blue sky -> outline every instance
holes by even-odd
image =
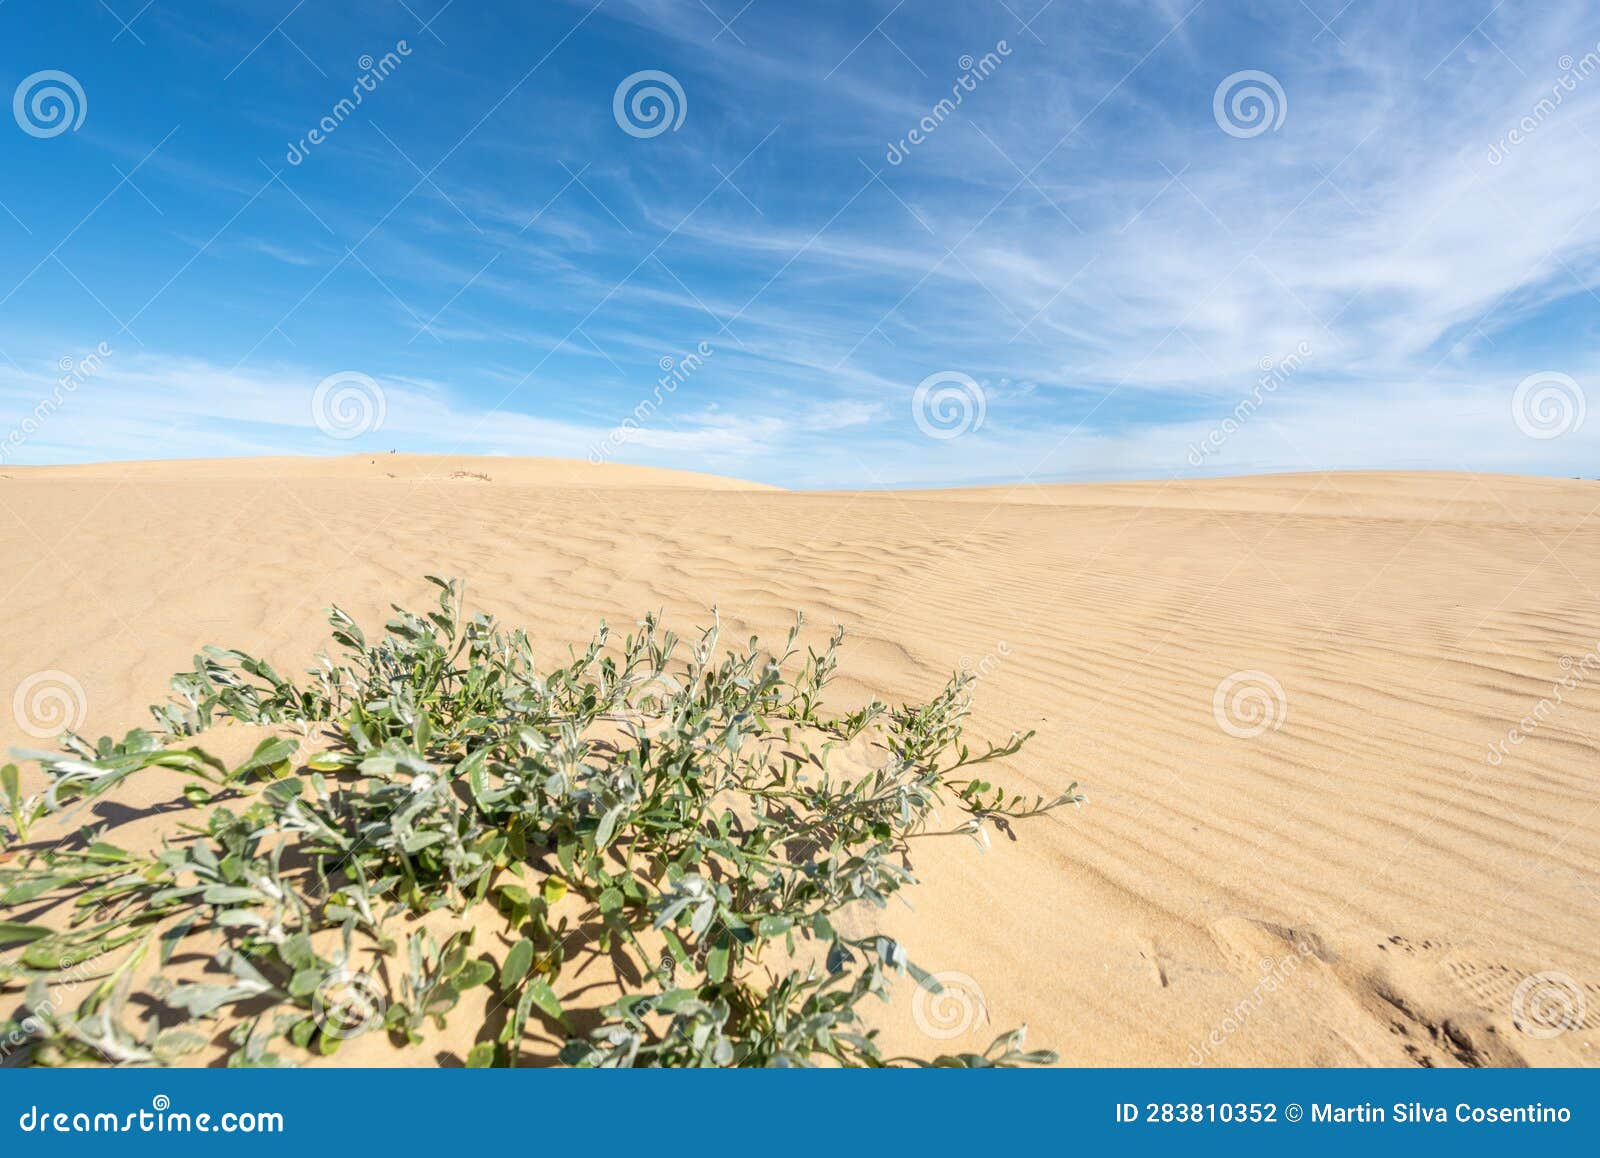
[[[1592,3],[1157,0],[1153,2],[654,0],[355,0],[337,5],[286,0],[8,0],[0,5],[0,74],[13,111],[0,128],[0,463],[367,450],[553,455],[701,469],[794,486],[877,486],[1399,467],[1595,476],[1600,416],[1583,417],[1596,385],[1600,259],[1600,13]]]

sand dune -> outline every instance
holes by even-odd
[[[1592,1064],[1600,1028],[1600,554],[1600,483],[1496,476],[1370,473],[930,492],[793,493],[707,476],[573,462],[367,456],[5,469],[0,485],[3,702],[32,672],[66,671],[83,689],[91,735],[133,727],[201,643],[236,645],[295,670],[323,640],[322,608],[335,601],[365,620],[380,620],[391,600],[423,602],[425,572],[467,577],[471,602],[527,627],[542,648],[585,640],[600,617],[624,624],[652,608],[688,628],[714,603],[735,633],[781,633],[795,607],[851,630],[844,697],[928,695],[959,664],[978,669],[977,730],[997,740],[1017,726],[1039,734],[1004,773],[1014,786],[1054,791],[1077,779],[1089,803],[1026,825],[985,854],[958,841],[927,842],[915,864],[925,884],[887,918],[925,966],[956,977],[944,1007],[913,1018],[910,994],[882,1016],[890,1045],[928,1054],[927,1023],[962,1030],[936,1048],[976,1046],[1020,1020],[1069,1064]],[[36,747],[8,710],[0,713],[0,742]],[[1538,1019],[1552,997],[1570,1011],[1553,1034]],[[1537,712],[1524,741],[1496,749],[1521,719]]]
[[[403,455],[387,453],[323,457],[271,457],[112,462],[45,467],[7,467],[1,477],[123,481],[145,483],[179,483],[203,480],[262,481],[273,479],[348,481],[383,479],[423,483],[459,481],[493,482],[550,488],[621,489],[644,487],[720,490],[775,490],[764,484],[689,471],[595,463],[579,459],[487,457],[462,455]]]

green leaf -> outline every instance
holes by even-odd
[[[661,931],[666,941],[669,950],[678,966],[685,967],[689,965],[691,958],[681,940],[671,928],[663,928]]]
[[[280,810],[286,808],[290,801],[302,795],[304,791],[304,783],[300,778],[291,776],[274,782],[265,788],[264,793],[271,802]]]
[[[160,964],[164,966],[170,963],[180,943],[188,934],[200,918],[200,913],[194,912],[164,932],[161,937]]]
[[[241,779],[254,772],[275,767],[289,760],[298,748],[298,741],[291,738],[272,737],[262,741],[249,758],[235,769],[232,774],[233,778]]]
[[[524,939],[517,942],[511,949],[502,965],[500,975],[500,988],[508,992],[515,988],[527,974],[534,958],[535,946],[531,940]]]
[[[301,932],[290,937],[279,947],[279,953],[285,963],[297,970],[309,968],[317,963],[318,959],[312,947],[308,933]]]
[[[433,1017],[440,1028],[444,1028],[444,1015],[451,1011],[459,1001],[459,991],[453,983],[446,983],[434,992],[427,1002],[424,1012]]]
[[[67,878],[63,876],[46,875],[29,880],[25,880],[9,888],[0,898],[0,905],[14,906],[30,901],[67,882]]]
[[[118,938],[112,937],[83,946],[76,946],[56,937],[49,937],[29,944],[21,955],[21,962],[28,968],[53,971],[67,968],[114,948],[139,934],[134,933]]]
[[[402,842],[402,847],[406,853],[415,853],[444,841],[445,837],[444,833],[436,831],[427,831],[413,834]]]
[[[321,984],[324,976],[323,970],[314,967],[299,970],[292,976],[288,986],[288,992],[291,996],[296,998],[309,996],[315,992]]]
[[[595,832],[595,844],[597,850],[604,850],[609,844],[622,814],[625,810],[624,805],[617,805],[604,814]]]
[[[180,1026],[168,1028],[159,1033],[151,1046],[151,1050],[156,1060],[165,1063],[169,1063],[202,1050],[210,1040],[206,1035]]]
[[[206,1017],[228,1004],[254,996],[256,992],[235,986],[206,984],[183,985],[168,995],[169,1003],[188,1012],[192,1017]]]
[[[487,805],[491,795],[491,789],[484,760],[480,758],[469,757],[456,767],[458,775],[465,767],[467,781],[474,800],[481,806]]]
[[[494,976],[495,971],[491,962],[482,960],[475,960],[466,963],[456,975],[454,981],[455,986],[461,990],[472,988],[485,983]]]
[[[706,960],[707,974],[711,981],[720,984],[727,978],[729,965],[730,950],[726,939],[719,941],[707,954]]]
[[[499,887],[498,894],[503,904],[510,907],[514,911],[526,913],[531,906],[532,899],[530,894],[522,886],[506,884]]]
[[[54,931],[46,926],[4,921],[0,921],[0,946],[33,942],[51,935]]]
[[[492,1041],[482,1041],[475,1044],[468,1054],[465,1062],[466,1068],[488,1068],[492,1066],[495,1058],[496,1044]]]
[[[938,994],[943,993],[943,986],[936,976],[929,973],[907,959],[905,963],[907,970],[920,986],[931,993]]]
[[[532,1003],[549,1017],[563,1026],[567,1024],[561,1003],[547,982],[536,977],[529,981],[525,993],[531,996]]]
[[[270,923],[266,917],[250,909],[232,909],[222,911],[216,914],[215,921],[218,926],[229,928],[249,928],[266,929]]]

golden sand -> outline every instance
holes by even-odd
[[[902,997],[880,1017],[892,1053],[976,1048],[1020,1021],[1068,1064],[1593,1064],[1600,1030],[1600,666],[1585,667],[1600,639],[1600,483],[1445,473],[1308,474],[1199,482],[1038,486],[929,492],[794,493],[703,475],[552,460],[350,456],[7,469],[0,476],[2,702],[34,672],[64,671],[80,686],[91,736],[149,723],[145,708],[204,642],[239,647],[297,671],[326,637],[322,609],[335,601],[366,623],[381,623],[390,602],[426,603],[425,572],[467,578],[469,603],[525,627],[547,656],[656,608],[679,630],[705,621],[714,603],[733,635],[781,636],[796,610],[849,628],[842,697],[926,698],[961,664],[977,669],[975,731],[991,739],[1031,727],[1039,734],[999,775],[1012,787],[1055,793],[1076,779],[1089,803],[1024,825],[985,853],[961,840],[922,841],[914,866],[924,883],[886,918],[919,963],[953,980],[945,999]],[[1572,1029],[1551,1035],[1533,1005],[1566,994]],[[0,743],[38,747],[5,709]]]

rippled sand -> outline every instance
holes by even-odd
[[[390,602],[426,602],[425,572],[466,577],[470,602],[526,627],[546,653],[659,607],[680,630],[703,621],[714,603],[734,635],[783,632],[794,608],[850,631],[841,698],[927,696],[960,664],[978,669],[976,730],[998,740],[1016,726],[1039,734],[1001,774],[1011,786],[1053,793],[1076,779],[1089,803],[1025,825],[985,853],[959,840],[923,841],[915,856],[922,885],[886,918],[920,963],[950,979],[946,998],[898,1001],[881,1016],[889,1046],[917,1053],[980,1046],[999,1030],[1027,1020],[1031,1042],[1078,1064],[1566,1064],[1594,1062],[1600,1013],[1600,524],[1600,483],[1460,474],[1363,473],[931,492],[791,493],[709,476],[558,461],[365,456],[23,469],[0,472],[0,543],[3,547],[0,741],[37,746],[16,720],[14,691],[36,672],[65,672],[81,689],[91,735],[146,723],[145,707],[203,642],[239,646],[295,671],[322,642],[328,603],[380,622]]]

